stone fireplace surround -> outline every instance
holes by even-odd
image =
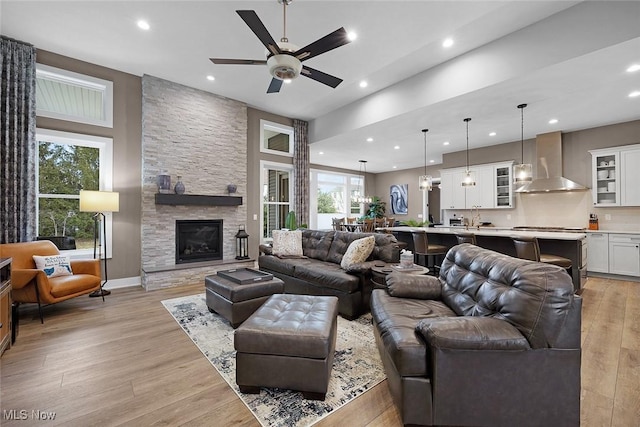
[[[237,184],[237,196],[245,196],[247,185],[247,115],[246,104],[151,76],[145,75],[142,79],[143,102],[142,123],[142,285],[146,290],[200,283],[204,286],[204,277],[220,270],[254,266],[254,260],[242,261],[235,260],[235,236],[240,226],[247,223],[246,204],[228,206],[224,205],[156,204],[156,178],[162,171],[170,175],[174,186],[179,174],[186,188],[185,195],[200,195],[227,196],[227,184]],[[175,220],[199,220],[212,218],[223,220],[223,259],[219,261],[200,262],[175,264]]]

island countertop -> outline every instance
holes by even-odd
[[[500,228],[488,227],[473,228],[469,227],[468,230],[464,227],[417,227],[400,226],[394,227],[379,228],[383,230],[393,232],[403,232],[424,231],[430,234],[455,234],[459,232],[469,232],[479,236],[508,237],[512,236],[535,237],[539,239],[560,240],[582,240],[586,238],[586,233],[582,232],[567,232],[533,231],[524,231]]]
[[[476,237],[478,246],[515,257],[515,247],[511,237],[537,237],[541,253],[553,254],[570,259],[572,264],[571,271],[572,280],[576,291],[580,289],[586,279],[586,232],[536,231],[527,231],[493,227],[468,228],[464,227],[419,227],[400,226],[396,227],[377,228],[377,230],[394,234],[399,241],[406,243],[409,250],[413,250],[413,243],[412,232],[417,231],[426,232],[430,243],[451,247],[457,244],[456,234],[463,232],[473,233]]]

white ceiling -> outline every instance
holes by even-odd
[[[252,107],[289,117],[310,120],[311,162],[358,170],[358,159],[367,159],[369,173],[420,167],[424,164],[422,128],[429,128],[429,158],[441,163],[443,153],[463,150],[466,144],[463,117],[470,117],[470,148],[520,140],[520,113],[516,105],[525,102],[525,139],[554,130],[569,131],[640,119],[640,97],[630,98],[626,95],[640,88],[640,72],[626,73],[628,66],[640,63],[640,2],[520,1],[330,1],[295,0],[287,9],[287,38],[301,47],[343,26],[359,35],[356,41],[305,62],[309,66],[344,79],[335,90],[306,78],[297,79],[277,94],[265,94],[270,78],[265,66],[212,65],[208,57],[264,59],[265,48],[237,14],[235,9],[255,10],[275,40],[282,38],[282,6],[275,0],[249,1],[0,1],[1,34],[34,44],[38,48],[138,75],[148,74],[245,102]],[[146,19],[152,28],[145,32],[135,26],[138,19]],[[455,45],[445,50],[441,44],[445,37],[453,37]],[[364,90],[358,86],[363,78],[370,84]],[[547,123],[552,117],[560,120],[555,126]],[[208,74],[216,77],[212,83],[205,78]]]

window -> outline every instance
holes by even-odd
[[[311,228],[318,229],[332,229],[332,218],[343,217],[361,217],[364,213],[364,206],[363,204],[352,201],[354,196],[364,192],[363,184],[364,180],[363,176],[336,173],[317,170],[310,170],[310,176],[311,182],[310,189],[311,193],[310,198],[310,218]]]
[[[46,117],[107,127],[113,127],[113,86],[112,82],[40,64],[36,65],[36,108],[38,116]]]
[[[63,236],[74,238],[79,253],[86,254],[93,251],[94,227],[93,212],[79,212],[79,193],[80,189],[93,190],[104,190],[108,191],[112,189],[112,139],[41,129],[37,129],[36,138],[38,146],[36,167],[37,181],[37,228],[39,237]],[[107,241],[111,243],[111,214],[106,212],[107,233],[109,237]],[[107,256],[111,253],[111,247],[107,247]]]
[[[261,163],[261,188],[263,188],[262,207],[263,214],[262,219],[262,240],[271,240],[273,230],[284,228],[286,216],[292,209],[290,202],[292,199],[292,177],[293,173],[291,165],[272,163],[262,162]]]
[[[260,120],[260,130],[261,152],[262,152],[293,157],[293,143],[294,139],[292,127],[263,120]]]

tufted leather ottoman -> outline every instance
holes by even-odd
[[[284,292],[284,282],[277,278],[273,278],[272,280],[241,284],[217,275],[205,276],[206,302],[209,310],[217,313],[229,321],[233,328],[237,328],[243,322],[268,299],[271,295]]]
[[[259,393],[260,387],[272,387],[297,390],[302,391],[305,399],[324,400],[328,385],[334,356],[337,325],[338,301],[337,297],[327,296],[313,296],[286,294],[278,294],[270,297],[266,303],[255,312],[235,331],[234,344],[236,351],[236,381],[242,393]]]

